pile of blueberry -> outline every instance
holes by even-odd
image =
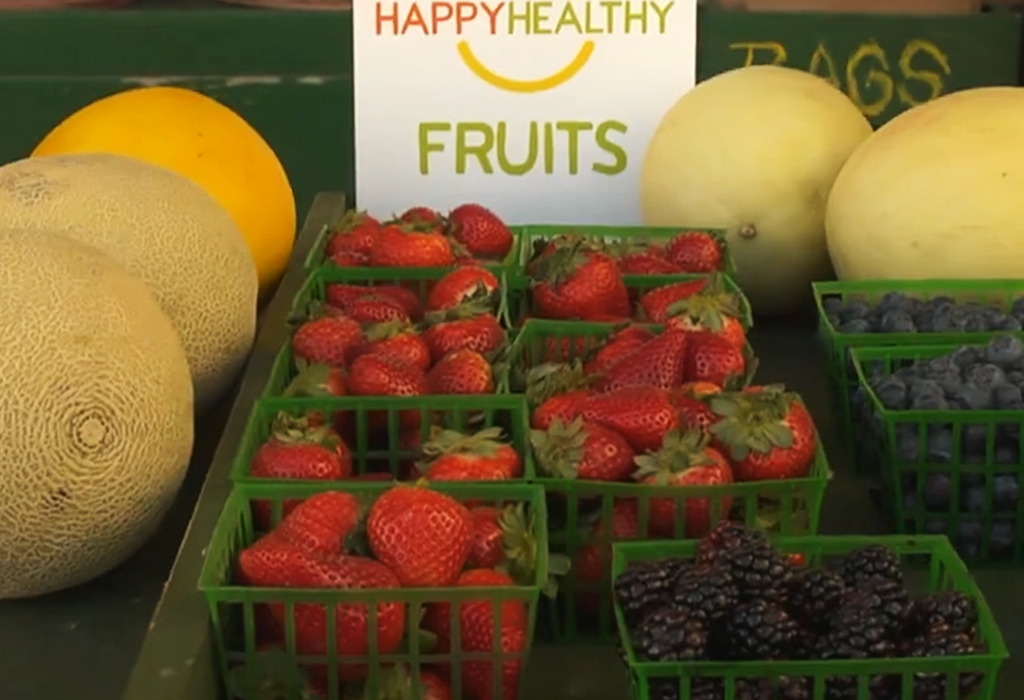
[[[1024,297],[1016,299],[1008,311],[1002,308],[984,306],[975,302],[959,302],[948,296],[937,296],[925,301],[899,292],[888,292],[873,303],[864,298],[852,296],[843,299],[837,296],[823,298],[823,307],[832,326],[840,333],[909,333],[1018,332],[1024,329]]]

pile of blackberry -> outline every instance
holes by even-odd
[[[857,549],[828,567],[811,567],[774,549],[763,534],[726,521],[700,542],[696,559],[666,559],[639,563],[628,568],[615,581],[616,597],[628,623],[634,655],[653,662],[726,661],[843,660],[972,655],[985,651],[978,639],[978,613],[975,601],[962,593],[950,590],[913,599],[905,587],[899,557],[882,545]],[[722,679],[695,677],[689,690],[692,700],[810,700],[816,697],[813,678],[740,679],[727,697]],[[946,700],[946,674],[919,674],[913,680],[913,700]],[[858,677],[829,677],[824,679],[824,700],[853,700],[858,697]],[[896,700],[902,695],[900,677],[877,676],[866,679],[871,700]],[[659,679],[649,687],[651,700],[681,700],[676,679]],[[958,679],[960,698],[972,694],[981,685],[981,674],[963,672]]]

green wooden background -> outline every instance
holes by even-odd
[[[240,112],[265,136],[282,159],[293,182],[301,212],[307,209],[316,191],[344,191],[352,197],[353,170],[351,21],[348,13],[262,11],[219,6],[207,0],[145,0],[134,10],[0,14],[0,102],[4,106],[0,136],[0,161],[22,158],[61,117],[101,96],[136,85],[179,84],[203,90]],[[701,8],[698,65],[701,79],[751,62],[780,62],[831,77],[858,101],[876,124],[935,94],[984,84],[1018,84],[1020,17],[1007,11],[976,16],[916,17],[815,14],[753,14]]]

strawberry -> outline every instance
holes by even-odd
[[[574,231],[562,234],[550,239],[535,238],[532,242],[533,246],[530,259],[527,263],[527,271],[531,276],[536,272],[543,258],[567,249],[575,248],[581,251],[602,252],[608,252],[609,247],[602,239],[585,235]]]
[[[665,247],[665,259],[670,262],[679,266],[684,271],[688,273],[708,273],[723,270],[724,266],[722,245],[714,234],[704,231],[684,231],[672,237]]]
[[[611,575],[612,542],[633,540],[640,536],[640,524],[638,514],[638,505],[635,499],[616,499],[609,518],[601,518],[594,522],[589,533],[589,540],[575,553],[570,570],[575,577],[577,590],[576,602],[577,610],[594,617],[599,611],[602,596],[597,591]],[[611,599],[604,599],[604,607],[611,607]]]
[[[448,309],[427,313],[426,320],[428,326],[422,335],[434,362],[453,352],[465,349],[472,350],[482,354],[491,353],[503,345],[506,339],[506,334],[499,321],[490,311],[490,304],[484,301],[471,301]]]
[[[495,390],[494,374],[490,362],[481,354],[471,349],[463,349],[446,355],[438,361],[426,376],[427,393],[440,395],[463,394],[493,394]]]
[[[228,698],[288,698],[294,689],[298,689],[300,700],[327,700],[331,697],[329,683],[321,669],[293,661],[289,658],[284,645],[284,634],[282,630],[267,640],[257,642],[256,655],[251,658],[251,664],[240,663],[231,667],[227,676]],[[255,610],[264,612],[271,619],[269,608],[257,605]]]
[[[606,370],[602,379],[598,384],[598,390],[604,392],[632,386],[648,386],[669,390],[677,387],[684,382],[689,333],[667,330],[654,339],[646,342],[633,353],[621,359]]]
[[[614,430],[624,437],[636,453],[659,450],[666,433],[679,428],[679,419],[676,411],[669,401],[669,391],[653,387],[632,386],[590,396],[583,403],[582,415],[585,421],[597,423]]]
[[[373,246],[375,237],[380,227],[380,222],[364,212],[349,210],[344,216],[340,222],[330,230],[330,237],[325,247],[325,253],[327,257],[333,257],[340,253],[349,253],[362,256],[368,256]]]
[[[454,583],[468,556],[472,541],[472,522],[468,510],[460,503],[449,496],[418,485],[397,485],[381,495],[371,507],[366,526],[370,546],[376,558],[392,569],[404,587],[448,586]]]
[[[369,256],[370,265],[376,267],[443,267],[452,265],[455,258],[450,243],[440,230],[425,224],[408,224],[390,223],[382,225]]]
[[[589,353],[591,346],[590,337],[585,335],[573,335],[569,334],[545,338],[543,350],[539,357],[532,357],[531,353],[527,353],[527,359],[531,364],[554,363],[565,362],[584,357]],[[564,333],[566,329],[564,327],[560,330]]]
[[[414,206],[403,212],[398,218],[399,222],[412,225],[441,230],[447,227],[447,223],[442,215],[437,211],[431,208],[423,206]]]
[[[314,320],[307,321],[298,327],[291,340],[292,352],[295,357],[308,363],[321,363],[337,367],[344,367],[349,360],[348,353],[362,338],[362,329],[358,322],[347,317],[323,316]]]
[[[691,382],[708,382],[721,386],[725,386],[736,382],[748,372],[747,362],[743,350],[724,337],[709,331],[698,331],[685,334],[690,337],[685,374],[686,379]]]
[[[298,503],[273,531],[275,537],[280,537],[304,551],[327,556],[351,553],[359,548],[358,527],[364,513],[363,506],[353,494],[336,491],[327,491],[312,496]]]
[[[423,308],[416,293],[409,289],[396,285],[388,284],[369,286],[352,284],[332,283],[326,285],[324,293],[327,305],[347,312],[350,305],[368,296],[385,299],[401,307],[408,317],[415,321],[419,321],[423,315]]]
[[[628,254],[618,258],[617,262],[620,272],[624,275],[657,275],[678,274],[684,271],[679,266],[666,260],[655,252],[647,251]]]
[[[430,291],[427,301],[427,309],[433,311],[443,310],[461,305],[466,302],[483,298],[492,302],[499,289],[499,283],[495,275],[485,268],[475,265],[469,265],[457,268],[438,281]]]
[[[731,469],[724,455],[710,445],[710,437],[698,431],[682,433],[674,431],[666,435],[663,445],[659,451],[636,457],[637,470],[635,477],[639,482],[648,485],[681,487],[729,484],[733,481]],[[704,537],[718,521],[727,517],[732,501],[731,495],[723,494],[717,497],[709,496],[683,499],[683,513],[677,512],[677,498],[652,498],[650,502],[650,528],[655,536],[670,538],[677,536],[676,526],[680,514],[683,521],[682,533],[688,538]]]
[[[488,209],[478,204],[463,204],[449,211],[448,220],[450,224],[450,235],[457,241],[474,257],[487,259],[502,260],[511,250],[515,240],[511,231],[500,218]]]
[[[584,403],[591,395],[590,389],[579,389],[554,395],[543,402],[534,409],[531,415],[531,428],[538,430],[548,430],[557,420],[566,425],[582,415]]]
[[[281,412],[275,419],[270,438],[258,448],[250,463],[250,475],[257,478],[291,480],[316,480],[329,481],[346,479],[352,475],[352,457],[348,447],[333,429],[322,425],[312,427],[308,418],[298,418]],[[271,522],[271,510],[269,501],[253,501],[253,515],[258,528],[268,530]],[[292,511],[302,499],[286,499],[283,505],[284,516]]]
[[[393,356],[368,354],[359,357],[351,364],[350,391],[353,396],[381,396],[404,397],[426,395],[428,387],[426,377],[421,369]],[[403,429],[412,429],[419,426],[421,417],[419,410],[411,409],[398,412],[399,427]],[[370,430],[385,430],[389,428],[387,411],[370,411],[367,416]]]
[[[284,390],[283,396],[287,398],[314,398],[346,396],[348,392],[347,381],[344,370],[324,364],[312,364],[302,369]],[[335,429],[339,432],[343,432],[347,426],[347,415],[343,412],[337,411],[332,418]],[[330,420],[319,412],[315,411],[305,414],[311,426],[326,424]]]
[[[603,253],[581,250],[580,245],[573,245],[542,257],[533,276],[532,295],[537,315],[544,318],[563,320],[602,320],[612,317],[628,318],[631,314],[628,292],[613,258]]]
[[[472,435],[467,435],[454,430],[443,430],[435,427],[427,443],[423,445],[422,451],[426,458],[418,467],[428,481],[488,481],[514,479],[522,476],[522,459],[512,446],[503,440],[503,430],[499,427],[486,428]]]
[[[586,366],[586,372],[591,373],[602,373],[608,370],[622,359],[630,355],[657,336],[650,330],[638,325],[628,325],[613,333],[599,350],[595,353],[593,358]]]
[[[488,658],[475,661],[461,661],[461,679],[466,695],[477,700],[513,700],[517,697],[524,658],[508,658],[513,655],[525,653],[527,643],[528,620],[526,603],[521,600],[506,600],[501,602],[497,617],[499,628],[500,649],[494,649],[495,602],[487,598],[458,604],[458,619],[462,652],[501,654],[508,659],[501,663],[500,678],[495,678],[495,661]],[[438,647],[446,651],[450,649],[452,612],[449,603],[436,603],[429,606],[424,618],[425,627],[438,636]],[[508,575],[492,569],[472,569],[461,573],[455,585],[459,587],[510,587],[516,584]]]
[[[363,267],[369,265],[369,256],[346,250],[342,250],[333,254],[329,259],[330,263],[337,267],[344,268]]]
[[[590,395],[589,387],[595,377],[585,374],[580,360],[569,363],[547,363],[531,368],[527,374],[525,381],[525,393],[528,404],[535,407],[531,415],[531,427],[538,430],[547,430],[555,419],[560,419],[563,424],[571,423],[581,413],[583,400]]]
[[[361,355],[370,354],[393,358],[409,364],[425,372],[429,369],[431,362],[429,349],[421,336],[409,322],[397,320],[371,325],[365,332],[365,342],[355,347],[351,353],[353,360]]]
[[[532,585],[535,568],[536,543],[534,539],[532,522],[522,503],[499,508],[491,506],[478,506],[469,510],[473,525],[472,545],[464,568],[471,569],[483,568],[488,569],[501,568],[521,585]]]
[[[598,424],[585,422],[581,416],[566,425],[556,418],[548,430],[531,430],[530,439],[537,466],[548,477],[562,479],[576,479],[606,481],[624,481],[634,472],[634,452],[624,438],[613,430]]]
[[[811,416],[796,394],[774,387],[759,387],[757,391],[721,393],[710,398],[710,407],[721,419],[710,429],[717,445],[730,459],[736,481],[752,481],[803,478],[809,474],[816,453],[817,437]]]
[[[739,317],[741,313],[740,300],[736,295],[725,291],[719,275],[714,275],[702,291],[688,298],[674,302],[666,309],[667,318],[665,319],[666,329],[675,328],[686,331],[705,330],[722,336],[741,349],[746,345],[746,334]]]
[[[705,288],[708,283],[707,279],[702,277],[655,288],[645,293],[640,300],[640,305],[647,319],[655,323],[664,323],[668,318],[668,310],[673,304],[697,294]]]
[[[679,412],[680,426],[681,430],[688,431],[694,430],[708,433],[712,425],[721,418],[710,409],[708,398],[722,389],[713,384],[705,382],[687,383],[671,392],[669,399],[672,404]]]
[[[345,314],[353,320],[361,324],[375,324],[395,321],[408,323],[411,319],[403,307],[395,301],[386,297],[373,294],[367,294],[352,302],[346,309]]]

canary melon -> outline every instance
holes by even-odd
[[[775,66],[752,66],[719,74],[684,94],[664,116],[650,142],[641,166],[641,213],[647,225],[724,228],[736,265],[737,279],[758,313],[785,314],[810,300],[810,282],[831,275],[824,230],[825,203],[834,178],[851,152],[871,134],[871,124],[842,92],[823,79],[798,70]]]
[[[146,285],[98,250],[54,232],[0,229],[0,317],[5,331],[0,335],[0,435],[0,599],[34,596],[76,585],[106,572],[130,556],[155,529],[173,501],[187,469],[193,442],[193,393],[187,358],[175,329]]]
[[[262,293],[270,294],[288,264],[296,233],[296,211],[293,193],[284,168],[269,145],[243,118],[217,101],[193,90],[170,86],[135,88],[103,98],[72,114],[50,132],[34,149],[33,156],[102,152],[132,156],[170,169],[202,186],[231,214],[247,241],[257,266]]]
[[[81,242],[96,246],[148,284],[179,333],[192,371],[197,408],[202,410],[224,393],[245,361],[255,335],[258,289],[257,275],[250,252],[230,216],[198,185],[166,169],[133,158],[104,154],[28,158],[0,168],[0,228],[18,228],[29,234],[37,230],[55,230]]]
[[[1024,179],[1024,89],[1013,87],[988,87],[956,92],[910,110],[884,125],[853,154],[840,172],[828,201],[826,223],[828,247],[837,273],[841,279],[1024,278],[1024,200],[1021,183]]]

